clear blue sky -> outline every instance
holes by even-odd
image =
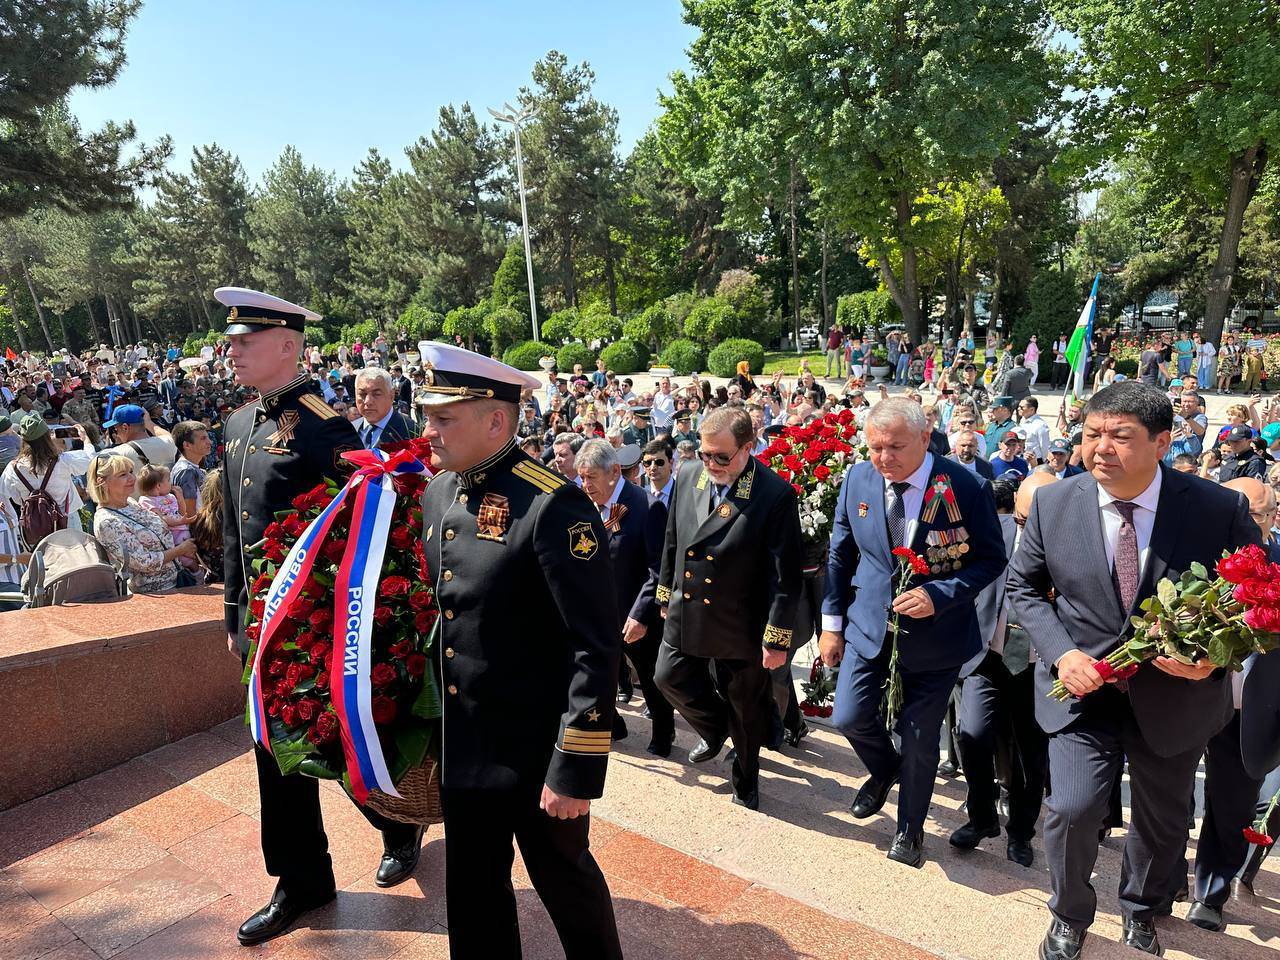
[[[112,88],[74,94],[71,107],[86,129],[95,129],[108,119],[135,121],[140,137],[150,142],[167,133],[175,141],[172,168],[187,170],[192,147],[213,141],[237,154],[254,182],[289,142],[297,146],[306,162],[347,176],[372,145],[401,166],[404,147],[433,129],[440,105],[467,102],[486,120],[485,106],[498,106],[530,82],[531,66],[550,49],[561,50],[572,64],[588,60],[596,74],[595,95],[618,111],[623,156],[657,115],[657,90],[669,90],[669,73],[688,64],[684,51],[695,33],[681,21],[680,0],[461,0],[372,0],[366,3],[299,0],[148,0],[133,24],[127,43],[128,63]]]

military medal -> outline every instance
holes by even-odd
[[[281,412],[277,421],[277,430],[268,437],[264,450],[272,454],[282,455],[291,452],[287,445],[293,438],[301,417],[296,410],[286,410]]]
[[[936,475],[929,490],[921,515],[921,520],[926,523],[933,524],[940,505],[945,507],[946,514],[950,523],[958,524],[962,518],[949,477],[943,473]]]
[[[717,510],[721,518],[728,518],[731,513],[731,506],[727,503],[722,503]]]
[[[858,514],[859,518],[866,518],[868,515],[869,505],[865,502],[860,502],[858,505]]]
[[[506,544],[505,535],[510,519],[510,511],[507,497],[494,493],[485,493],[476,515],[477,539]]]

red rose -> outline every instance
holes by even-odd
[[[852,410],[846,408],[835,415],[837,421],[842,425],[851,423],[854,419],[854,414]]]
[[[282,562],[288,554],[288,548],[282,543],[275,541],[268,541],[263,551],[264,558],[270,562],[278,564]]]
[[[320,710],[320,704],[315,699],[305,698],[297,703],[298,716],[304,722],[308,723],[317,717]]]
[[[311,650],[317,639],[314,633],[305,630],[297,636],[294,641],[300,650],[306,652]],[[312,656],[316,656],[313,651]]]
[[[289,665],[286,672],[286,680],[291,687],[296,687],[303,681],[312,677],[315,673],[315,669],[311,666],[295,662]]]
[[[416,631],[423,634],[427,633],[432,629],[438,618],[438,612],[433,609],[417,613],[414,618],[414,626]]]
[[[372,686],[376,689],[381,689],[390,685],[396,681],[397,677],[397,673],[394,667],[386,663],[378,663],[373,666],[370,673],[370,679]]]
[[[409,607],[415,611],[423,611],[431,609],[435,603],[434,597],[431,591],[423,589],[414,592],[409,595]]]
[[[270,541],[281,541],[285,535],[285,531],[282,525],[278,522],[273,521],[267,525],[264,531],[263,537]]]
[[[261,619],[265,611],[265,601],[261,599],[255,599],[250,602],[249,609],[250,614],[256,618]]]
[[[323,691],[328,689],[330,681],[328,670],[323,670],[317,674],[316,678],[315,687],[316,691]]]
[[[346,540],[334,537],[329,537],[321,548],[320,553],[321,558],[330,563],[337,564],[341,563],[346,550]]]
[[[278,678],[284,676],[288,668],[289,664],[283,660],[276,659],[268,663],[267,671],[268,677]]]
[[[296,726],[298,722],[298,713],[296,705],[286,703],[281,706],[281,719],[287,727],[291,728]]]
[[[784,456],[783,461],[785,467],[794,474],[803,472],[804,468],[804,462],[797,456],[793,454]]]
[[[333,625],[333,613],[331,608],[327,607],[322,607],[315,610],[311,615],[309,620],[312,630],[321,635],[328,635]]]
[[[822,457],[822,451],[811,445],[803,452],[802,456],[805,461],[810,464],[817,463]]]
[[[410,527],[406,526],[397,526],[391,533],[389,539],[390,545],[394,548],[400,550],[407,550],[411,548],[415,538],[413,532]]]
[[[396,703],[391,697],[379,695],[373,698],[371,709],[372,717],[375,723],[384,725],[390,723],[396,718],[398,710]]]
[[[255,622],[246,628],[245,633],[247,640],[252,641],[258,640],[260,636],[261,627],[260,623]]]
[[[376,625],[384,627],[394,619],[394,613],[391,608],[377,604],[374,611],[374,621]]]
[[[1259,605],[1247,608],[1242,616],[1246,625],[1252,629],[1261,632],[1280,633],[1280,607]]]
[[[419,653],[415,653],[408,657],[405,664],[408,674],[412,677],[419,677],[423,675],[426,668],[427,660],[425,656]]]
[[[383,579],[380,586],[380,595],[387,598],[395,597],[408,594],[411,587],[410,581],[406,578],[402,576],[391,576]]]
[[[798,484],[792,482],[792,487],[794,491],[798,497],[802,497],[804,494],[803,488]]]
[[[328,712],[322,712],[317,717],[308,735],[312,742],[320,746],[333,742],[338,737],[339,724],[335,715]]]
[[[1269,847],[1274,843],[1274,839],[1268,835],[1257,830],[1252,827],[1246,827],[1243,832],[1245,839],[1251,844],[1265,847]]]
[[[290,606],[289,615],[295,619],[302,620],[310,616],[311,612],[315,609],[316,601],[304,594],[297,597]]]
[[[251,595],[256,595],[264,593],[270,586],[273,578],[266,574],[259,574],[255,580],[250,591]]]
[[[1264,551],[1258,545],[1249,545],[1222,559],[1216,564],[1216,572],[1226,581],[1233,584],[1241,584],[1251,580],[1270,579],[1272,575],[1271,566]]]
[[[274,696],[267,699],[267,712],[268,716],[276,718],[280,716],[281,709],[283,702],[280,698]]]
[[[310,650],[310,654],[312,658],[321,658],[327,656],[331,646],[328,642],[317,640],[312,646]]]
[[[295,508],[301,511],[308,511],[318,506],[327,505],[330,499],[325,482],[321,483],[309,491],[294,498],[292,503]]]
[[[296,514],[292,514],[281,521],[281,525],[287,535],[295,539],[303,534],[308,523]]]
[[[326,588],[316,579],[314,575],[310,575],[305,582],[303,588],[303,592],[314,600],[320,600],[324,598],[326,594]]]
[[[776,471],[778,476],[785,481],[789,482],[792,480],[793,476],[792,472],[784,468],[781,468]]]
[[[830,476],[831,470],[824,464],[818,464],[814,469],[813,473],[815,478],[820,481],[826,481]]]
[[[390,656],[398,660],[404,660],[412,651],[412,644],[407,640],[402,640],[390,646],[388,652]]]

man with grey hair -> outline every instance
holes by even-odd
[[[418,436],[418,431],[409,419],[394,409],[395,392],[391,375],[381,367],[367,366],[360,369],[355,376],[355,405],[361,416],[354,422],[364,449],[375,449],[380,443],[403,441]]]
[[[982,649],[974,600],[1003,571],[1006,561],[1003,535],[993,501],[983,482],[963,466],[929,453],[930,425],[919,404],[899,396],[876,403],[867,420],[868,461],[854,465],[845,477],[837,503],[822,612],[820,652],[828,666],[841,665],[831,722],[847,736],[870,775],[851,806],[853,815],[862,820],[881,810],[894,783],[901,782],[896,833],[888,858],[915,867],[923,862],[923,830],[938,765],[941,725],[961,666]],[[886,723],[885,691],[892,678],[901,684],[902,698],[896,725],[903,745],[898,752]],[[928,572],[913,574],[902,593],[892,595],[906,562],[892,552],[904,546],[923,559]],[[896,679],[891,669],[896,650]]]

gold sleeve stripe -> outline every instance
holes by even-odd
[[[765,627],[763,638],[764,646],[781,649],[790,649],[793,631],[788,629],[783,629],[770,624]]]
[[[670,588],[664,585],[657,585],[655,592],[655,596],[659,603],[664,604],[669,602],[671,598],[672,592]]]
[[[611,737],[611,730],[593,731],[585,731],[572,728],[565,729],[563,737],[566,740],[572,739],[586,741],[608,741]]]
[[[565,753],[588,755],[606,755],[610,753],[610,743],[605,742],[597,744],[580,744],[566,743],[560,746],[561,751]]]
[[[331,419],[339,416],[339,414],[326,404],[322,398],[314,394],[303,394],[298,401],[314,414],[323,420]]]
[[[553,492],[564,484],[565,480],[526,462],[522,462],[513,467],[513,473],[518,477],[548,493]]]
[[[554,484],[558,486],[564,485],[567,481],[563,476],[539,464],[529,460],[524,460],[517,464],[516,469],[527,472],[531,475],[535,475],[539,476],[546,481]]]

